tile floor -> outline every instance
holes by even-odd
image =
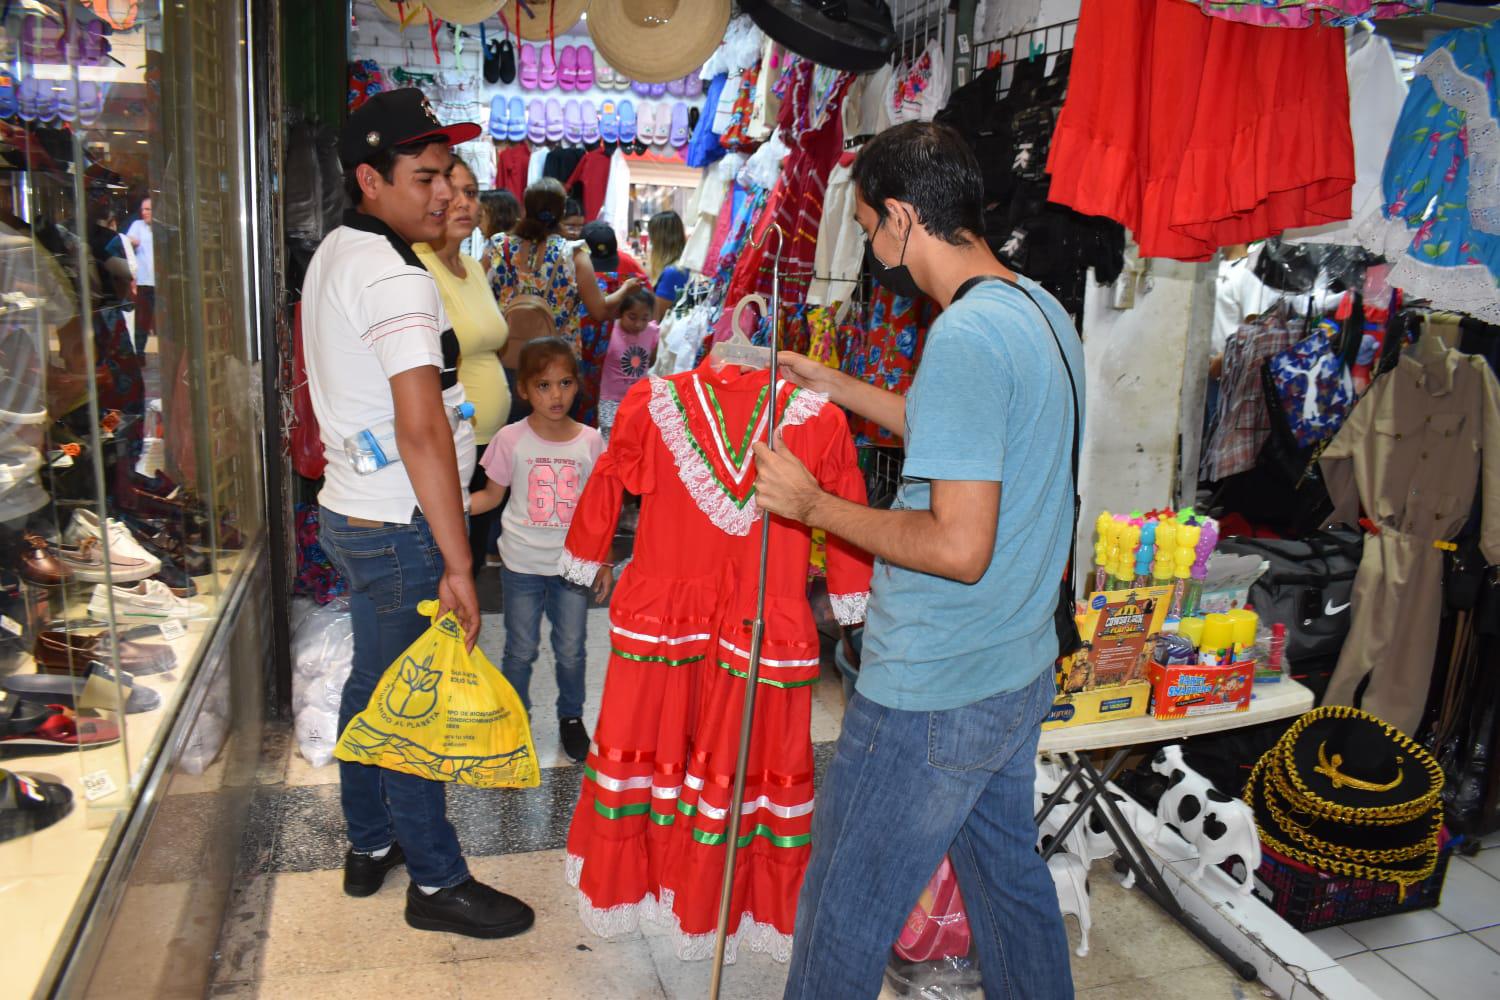
[[[352,900],[340,890],[343,843],[335,767],[310,768],[283,732],[272,736],[221,947],[221,964],[212,995],[239,998],[346,996],[573,998],[688,1000],[708,995],[708,964],[680,962],[656,928],[608,941],[592,937],[576,920],[576,895],[563,883],[563,844],[580,772],[560,751],[556,729],[544,720],[534,735],[544,765],[542,788],[525,792],[451,788],[448,807],[478,877],[526,898],[539,911],[536,928],[519,938],[490,942],[413,931],[401,919],[405,879],[397,877],[372,899]],[[1318,932],[1312,938],[1354,976],[1386,1000],[1500,997],[1500,836],[1489,851],[1454,863],[1441,909]],[[1088,957],[1071,959],[1077,996],[1086,1000],[1243,1000],[1274,995],[1262,984],[1245,983],[1143,896],[1120,888],[1114,871],[1101,861],[1091,874],[1092,918]],[[748,954],[726,971],[723,996],[737,1000],[780,997],[785,969],[763,955]],[[815,693],[812,725],[819,771],[827,764],[842,715],[842,692],[831,667]],[[534,674],[532,700],[542,721],[557,693],[546,648]],[[604,663],[608,639],[603,611],[590,615],[590,665]],[[504,640],[501,615],[486,615],[480,646],[498,663]],[[602,670],[590,671],[586,717],[596,716],[603,687]],[[1068,919],[1071,946],[1079,945],[1078,927]]]
[[[1307,936],[1365,985],[1386,1000],[1476,1000],[1500,997],[1500,833],[1483,839],[1481,851],[1472,858],[1454,857],[1450,862],[1441,902],[1436,909],[1385,917],[1312,932]]]

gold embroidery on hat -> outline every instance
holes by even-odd
[[[1337,769],[1343,764],[1342,754],[1334,754],[1330,760],[1326,754],[1326,741],[1318,745],[1318,764],[1313,771],[1329,778],[1335,789],[1346,786],[1363,791],[1378,793],[1391,791],[1401,784],[1405,773],[1398,771],[1397,775],[1392,781],[1382,784],[1352,777],[1344,774]]]

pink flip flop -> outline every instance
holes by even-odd
[[[577,88],[580,92],[592,89],[595,84],[596,70],[594,52],[588,45],[578,45],[576,52],[577,76]]]
[[[524,43],[521,47],[519,62],[519,81],[522,88],[530,90],[539,89],[539,57],[535,46],[529,43]]]
[[[558,57],[558,85],[561,90],[571,92],[578,89],[577,58],[577,47],[569,45],[562,48]]]
[[[539,86],[543,91],[552,90],[558,86],[558,73],[557,58],[551,45],[540,46]]]
[[[657,145],[664,145],[668,143],[672,129],[672,113],[667,104],[661,103],[656,106],[653,118],[653,142]]]
[[[565,130],[563,105],[558,98],[549,98],[546,103],[545,108],[546,138],[552,142],[557,142],[563,139]]]
[[[641,102],[637,109],[637,120],[636,135],[640,142],[650,144],[653,140],[656,110],[653,104],[646,102]]]
[[[598,112],[593,101],[589,99],[580,100],[580,110],[582,125],[582,141],[586,144],[592,144],[598,142],[601,137],[600,121]]]

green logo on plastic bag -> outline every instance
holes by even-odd
[[[430,669],[433,657],[429,655],[420,665],[409,656],[404,658],[399,670],[398,678],[388,686],[385,698],[385,708],[395,717],[410,720],[418,720],[432,713],[437,705],[436,687],[443,672]]]

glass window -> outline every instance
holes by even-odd
[[[53,976],[174,722],[191,691],[242,564],[261,542],[263,517],[259,375],[247,304],[243,4],[213,0],[20,0],[0,5],[0,484],[0,778],[9,784],[0,825],[0,886],[8,916],[4,960],[7,988],[26,995]],[[208,705],[228,722],[232,705]]]

